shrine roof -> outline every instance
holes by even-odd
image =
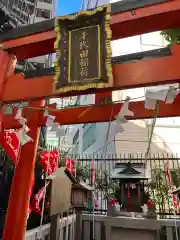
[[[131,162],[122,163],[118,162],[117,164],[116,162],[115,168],[112,174],[111,178],[114,179],[120,179],[118,180],[125,179],[134,179],[145,180],[149,178],[147,175],[147,172],[144,163],[129,163]]]
[[[94,187],[90,185],[85,183],[85,182],[82,181],[78,182],[77,180],[77,182],[73,184],[73,188],[79,188],[85,191],[93,191],[94,189]]]
[[[61,168],[57,168],[56,171],[46,178],[46,180],[51,180],[53,181],[57,176],[62,174],[62,173],[66,174],[69,179],[72,183],[77,183],[76,179],[74,177],[67,168],[63,167],[59,167]]]
[[[7,41],[7,40],[19,38],[31,35],[49,31],[54,30],[54,19],[50,19],[52,20],[48,20],[32,24],[19,28],[14,29],[5,33],[0,34],[0,41]],[[168,0],[129,0],[128,2],[125,0],[121,1],[119,1],[111,4],[111,13],[114,14],[115,14],[127,11],[131,11],[139,8],[143,8],[148,6],[157,4],[162,3],[168,2]]]

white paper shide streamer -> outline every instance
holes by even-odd
[[[157,100],[158,101],[162,101],[166,103],[166,104],[170,104],[173,103],[176,97],[180,92],[178,88],[176,88],[173,86],[169,86],[165,85],[167,86],[161,86],[148,88],[146,91],[145,98],[145,108],[148,109],[153,109],[153,111],[156,107]]]
[[[23,127],[22,125],[22,129],[21,127],[16,133],[16,137],[17,136],[19,141],[21,145],[22,146],[31,141],[32,141],[32,137],[31,139],[26,133],[30,130],[25,124]]]
[[[46,123],[46,127],[52,127],[53,125],[55,120],[55,116],[49,115],[48,115]]]
[[[124,124],[128,122],[126,118],[124,117],[133,116],[134,116],[134,113],[130,110],[129,109],[130,97],[126,97],[126,98],[121,108],[119,113],[116,117],[115,123],[113,124],[115,124],[115,128],[117,128],[117,132],[121,132],[120,133],[124,132],[123,124]]]
[[[15,118],[16,120],[20,120],[18,119],[22,118],[22,108],[20,107],[17,111]]]
[[[26,124],[27,124],[27,119],[23,118],[22,115],[22,111],[19,111],[19,110],[23,110],[21,109],[19,109],[18,111],[16,115],[15,119],[17,119],[22,126],[17,132],[16,130],[16,135],[21,145],[22,146],[31,141],[33,141],[32,138],[31,138],[27,135],[27,131],[28,133],[30,129],[29,128]]]

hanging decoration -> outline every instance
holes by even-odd
[[[55,116],[49,115],[48,116],[46,122],[46,127],[52,127],[54,123],[55,119]]]
[[[166,86],[157,87],[153,87],[149,88],[146,90],[145,99],[145,108],[148,109],[155,109],[157,101],[163,101],[169,104],[173,103],[176,96],[180,93],[179,88],[180,87],[175,88],[177,87],[170,86],[164,85]]]
[[[16,166],[18,162],[18,153],[20,148],[20,142],[17,136],[17,132],[14,130],[6,130],[0,133],[0,143],[4,149],[7,154],[14,164]],[[28,218],[32,211],[32,208],[30,204],[28,210]],[[32,195],[32,191],[34,183],[33,181],[33,183],[30,190],[30,198]]]
[[[31,141],[33,141],[33,139],[28,136],[27,133],[27,131],[28,133],[30,129],[29,128],[26,124],[27,124],[27,119],[26,119],[22,117],[21,117],[18,119],[19,123],[23,126],[18,130],[16,131],[16,135],[19,141],[19,142],[21,145],[22,146],[27,143]]]
[[[17,159],[19,147],[19,141],[16,134],[15,130],[6,130],[0,133],[0,142],[2,146],[14,164],[18,163],[17,162]]]
[[[116,118],[115,123],[115,128],[117,128],[117,132],[121,132],[120,133],[124,132],[124,129],[123,124],[127,123],[127,121],[125,117],[132,116],[134,116],[134,113],[133,112],[129,110],[130,97],[126,97],[125,101],[124,101],[119,113],[118,114],[115,118]]]
[[[134,116],[134,113],[133,112],[129,110],[129,105],[131,97],[130,99],[130,97],[126,97],[125,101],[124,101],[119,113],[116,117],[117,118],[115,119],[121,123],[125,123],[127,120],[126,121],[125,117],[130,116]]]
[[[18,140],[21,145],[22,146],[31,141],[33,141],[32,138],[30,138],[26,133],[27,129],[26,126],[24,130],[24,128],[22,128],[17,131],[16,130],[16,135],[18,139]]]
[[[164,166],[166,177],[167,182],[168,186],[168,193],[173,202],[173,206],[176,214],[180,213],[179,212],[179,208],[177,198],[175,194],[173,194],[173,192],[175,189],[175,187],[172,179],[171,172],[169,166],[168,159],[166,162],[165,160]]]
[[[155,109],[157,101],[163,101],[167,104],[169,104],[173,103],[176,97],[180,92],[180,90],[179,85],[175,84],[171,85],[167,85],[155,87],[152,87],[147,89],[144,98],[145,96],[145,108],[148,109]],[[22,117],[22,112],[23,108],[29,109],[31,111],[35,110],[40,110],[44,111],[44,116],[46,120],[46,124],[44,124],[48,127],[53,127],[52,130],[56,128],[56,131],[57,137],[62,136],[65,134],[65,130],[63,128],[59,128],[57,123],[55,123],[55,119],[56,117],[52,115],[49,115],[49,111],[53,113],[54,112],[58,112],[63,110],[60,109],[52,108],[49,106],[44,107],[46,108],[39,108],[28,106],[25,105],[27,104],[18,104],[18,106],[14,104],[8,104],[6,105],[5,106],[5,112],[3,113],[10,115],[10,111],[6,111],[6,107],[7,108],[13,109],[12,114],[13,116],[14,114],[14,109],[16,110],[16,114],[14,118],[19,121],[19,123],[23,126],[27,124],[27,120],[26,119]],[[129,105],[130,99],[133,100],[142,99],[143,95],[139,97],[133,98],[128,97],[127,96],[125,100],[115,101],[115,103],[123,103],[120,110],[119,114],[117,114],[115,122],[112,123],[116,125],[118,132],[122,132],[124,131],[123,124],[127,123],[127,119],[124,117],[130,117],[134,115],[134,113],[128,109]],[[107,104],[107,101],[106,103],[102,102],[101,104]],[[99,103],[97,101],[95,105]],[[79,118],[82,114],[82,112],[79,116]],[[1,124],[0,127],[1,129]]]
[[[58,165],[59,155],[57,151],[47,151],[45,152],[41,152],[40,155],[40,162],[45,173],[47,173],[48,176],[52,175],[56,170],[58,167]],[[42,213],[41,206],[40,208],[41,203],[43,200],[45,196],[44,196],[46,191],[45,189],[48,185],[50,183],[46,183],[46,186],[44,186],[41,188],[39,190],[34,196],[32,202],[32,210],[41,215]]]
[[[92,160],[91,173],[91,177],[93,179],[91,179],[93,187],[95,184],[95,173],[94,160]]]
[[[55,45],[56,51],[55,76],[54,87],[53,92],[83,91],[92,88],[106,88],[112,86],[113,82],[111,59],[112,54],[111,49],[111,39],[110,16],[111,9],[109,5],[86,11],[81,11],[78,13],[61,17],[57,17],[55,29],[56,31],[56,41]]]
[[[16,120],[20,120],[18,119],[22,118],[22,107],[20,107],[17,111],[15,118]]]
[[[74,176],[75,172],[75,161],[73,159],[69,158],[66,158],[64,159],[66,168],[68,169],[70,173]]]
[[[170,87],[166,97],[166,104],[170,104],[173,103],[176,97],[180,92],[180,90],[179,89],[175,89],[171,87]]]
[[[32,211],[34,211],[39,214],[41,215],[42,211],[40,207],[40,205],[43,199],[45,192],[45,187],[42,187],[38,192],[38,193],[34,195],[31,206],[32,207]]]
[[[20,124],[21,125],[23,125],[21,126],[25,128],[27,123],[27,119],[23,118],[23,117],[19,118],[18,120]]]
[[[49,152],[47,151],[45,152],[41,152],[40,155],[40,162],[44,171],[47,172],[48,176],[52,174],[55,170],[56,172],[57,166],[58,168],[58,163],[59,155],[57,151],[53,151]],[[49,155],[50,153],[50,157]]]

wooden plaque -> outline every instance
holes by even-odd
[[[56,41],[55,45],[56,51],[55,78],[54,83],[54,92],[81,91],[91,88],[103,88],[112,86],[111,46],[110,12],[110,5],[107,6],[99,7],[95,9],[87,11],[80,11],[79,13],[56,18]]]

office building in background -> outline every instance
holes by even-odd
[[[19,20],[23,25],[46,20],[53,18],[55,14],[54,5],[53,0],[1,0],[1,1],[9,11],[12,15],[19,19]]]
[[[17,25],[13,27],[21,27],[21,26],[44,21],[55,17],[55,0],[1,0],[1,4],[0,7],[6,8],[7,12],[14,18],[18,21],[16,21]],[[51,63],[51,56],[41,56],[36,58],[30,59],[25,63],[25,61],[18,62],[17,67],[18,70],[20,71],[24,70],[24,66],[26,70],[29,69],[33,70],[41,68],[46,67]]]

